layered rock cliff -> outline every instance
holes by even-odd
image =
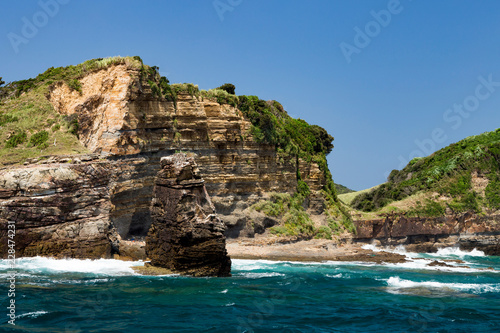
[[[0,237],[6,241],[8,230],[7,221],[15,221],[15,247],[17,257],[39,255],[64,257],[91,258],[110,257],[116,250],[118,243],[118,236],[110,220],[110,212],[112,208],[108,186],[111,181],[110,163],[103,161],[95,161],[89,156],[88,160],[79,164],[61,163],[55,160],[43,165],[30,165],[23,168],[0,170]],[[0,243],[0,251],[6,258],[8,241]]]
[[[500,255],[500,215],[480,216],[470,213],[464,214],[430,218],[407,217],[399,215],[394,215],[381,219],[361,221],[355,221],[357,232],[353,240],[364,242],[378,241],[383,245],[405,245],[410,252],[434,252],[443,247],[458,247],[463,250],[479,249],[489,255]]]
[[[263,214],[255,212],[249,217],[248,208],[271,192],[292,193],[296,190],[299,174],[313,193],[310,202],[320,214],[323,206],[320,196],[314,196],[326,183],[325,173],[315,162],[303,160],[292,154],[279,153],[275,145],[256,141],[251,132],[252,124],[237,107],[202,95],[179,91],[173,101],[157,94],[150,74],[144,73],[145,68],[120,63],[89,72],[78,79],[78,89],[69,86],[66,81],[60,81],[49,85],[45,96],[57,112],[77,124],[79,141],[91,152],[91,157],[69,156],[43,158],[27,160],[24,166],[11,166],[0,171],[0,229],[5,238],[8,221],[16,221],[19,238],[18,246],[20,255],[48,255],[82,257],[107,257],[120,252],[120,243],[128,239],[145,239],[152,223],[151,208],[155,179],[160,169],[160,158],[182,151],[193,153],[217,212],[228,228],[226,235],[231,237],[251,236],[274,224]]]

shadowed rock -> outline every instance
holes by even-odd
[[[197,276],[230,276],[231,262],[225,247],[224,224],[217,215],[208,195],[193,158],[181,153],[161,158],[161,169],[156,178],[151,209],[152,224],[146,239],[146,254],[151,260],[151,265],[168,269],[176,273]]]

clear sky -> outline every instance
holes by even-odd
[[[421,156],[464,138],[500,127],[500,1],[366,0],[349,1],[331,0],[234,0],[92,1],[62,0],[16,1],[2,1],[0,20],[0,74],[7,82],[36,76],[48,68],[80,63],[88,59],[118,55],[140,55],[147,64],[159,66],[161,74],[167,76],[171,82],[192,82],[206,90],[228,82],[235,84],[237,94],[256,95],[264,99],[274,99],[282,103],[291,115],[322,126],[335,137],[335,148],[327,159],[335,181],[357,190],[383,183],[391,170],[401,168],[411,157]]]

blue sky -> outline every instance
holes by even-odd
[[[335,137],[335,148],[327,159],[335,181],[357,190],[383,183],[389,171],[399,168],[412,157],[428,153],[464,138],[500,127],[500,2],[495,0],[474,1],[388,0],[328,1],[258,0],[106,1],[43,0],[39,1],[3,1],[0,25],[0,76],[9,81],[33,77],[49,67],[76,64],[92,58],[120,55],[140,55],[147,64],[160,66],[160,72],[174,82],[194,82],[204,89],[214,88],[226,82],[236,84],[236,94],[256,95],[264,99],[274,99],[282,103],[291,115],[322,126]]]

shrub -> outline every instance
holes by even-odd
[[[227,104],[236,107],[238,106],[239,99],[240,98],[232,94],[230,94],[225,90],[218,88],[216,89],[212,89],[208,91],[202,90],[201,92],[202,96],[210,98],[214,98],[219,104]]]
[[[26,142],[27,138],[26,132],[24,131],[21,132],[11,136],[6,142],[5,148],[14,148],[23,143]]]
[[[181,93],[186,93],[192,96],[196,96],[200,93],[199,90],[198,85],[195,85],[191,83],[183,83],[181,84],[173,84],[172,83],[171,88],[175,93],[177,95]]]
[[[450,196],[455,199],[450,208],[454,209],[480,211],[481,201],[470,195],[471,189],[471,174],[475,171],[488,175],[497,175],[500,170],[498,162],[500,158],[500,131],[484,133],[480,135],[469,137],[459,142],[446,147],[427,157],[413,159],[402,171],[392,171],[388,178],[388,182],[372,191],[358,195],[350,204],[353,208],[365,211],[375,211],[385,206],[393,200],[401,200],[420,191],[430,192],[434,191],[446,196]],[[493,190],[489,195],[492,201],[485,200],[486,204],[495,206],[496,199]]]
[[[230,94],[235,95],[235,86],[233,84],[229,83],[226,83],[221,86],[215,89],[220,89],[225,91]]]
[[[314,238],[321,239],[332,239],[332,231],[330,227],[326,226],[320,226],[317,230]]]
[[[18,117],[7,114],[0,114],[0,126],[2,126],[8,123],[16,122],[19,120]]]
[[[72,134],[78,137],[79,126],[78,119],[75,115],[68,117],[67,122],[68,120],[68,133]]]
[[[47,131],[43,130],[35,134],[30,137],[29,145],[31,146],[35,146],[42,149],[47,147],[48,146],[47,143],[46,143],[49,137],[49,133]]]
[[[307,183],[301,180],[299,180],[297,184],[297,193],[298,193],[304,197],[308,197],[309,196],[311,192],[309,187]]]
[[[498,177],[495,177],[492,181],[491,179],[485,190],[485,197],[489,208],[494,209],[500,209],[500,183]]]
[[[409,210],[409,216],[428,217],[434,217],[443,216],[445,213],[445,207],[444,207],[438,202],[433,201],[428,199],[426,199],[424,204],[418,201],[417,206]]]
[[[81,95],[82,91],[81,82],[77,79],[72,79],[67,82],[68,86],[73,90],[78,91]]]
[[[161,98],[162,94],[160,89],[156,83],[150,80],[148,80],[148,83],[152,91],[153,96],[158,96],[156,97]]]

